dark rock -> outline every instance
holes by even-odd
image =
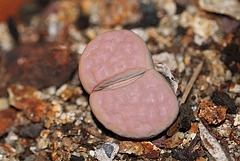
[[[46,152],[47,157],[52,161],[53,161],[52,154],[51,152]]]
[[[177,29],[178,34],[181,35],[185,35],[187,31],[188,30],[180,26],[178,26]]]
[[[176,14],[180,14],[187,8],[183,5],[179,5],[181,4],[177,3],[177,9]]]
[[[142,11],[142,18],[140,20],[138,27],[142,27],[144,28],[152,26],[154,26],[158,25],[159,21],[159,18],[157,17],[157,13],[154,3],[140,3],[140,8],[139,6],[141,13]]]
[[[211,97],[214,103],[218,105],[224,106],[228,108],[227,111],[227,113],[232,114],[236,114],[237,110],[237,108],[235,104],[233,99],[226,93],[218,91],[215,91],[213,92]]]
[[[238,63],[240,63],[240,44],[234,43],[234,42],[232,43],[227,45],[222,51],[221,59],[224,63],[231,71],[233,74],[236,73],[240,72],[240,68],[238,67]]]
[[[164,135],[152,141],[151,142],[156,146],[160,148],[161,148],[165,147],[166,135]]]
[[[67,132],[72,129],[74,126],[74,124],[72,123],[68,123],[64,124],[61,128],[61,130],[65,135],[65,133],[69,133]]]
[[[19,40],[19,34],[17,29],[17,25],[14,19],[14,18],[11,17],[9,18],[7,24],[8,22],[8,28],[11,35],[16,42],[20,41]]]
[[[110,158],[111,158],[111,155],[114,149],[114,147],[110,144],[104,144],[100,147],[103,149],[104,149],[106,155]]]
[[[12,51],[6,54],[7,57],[6,72],[9,78],[7,84],[7,85],[17,83],[25,85],[30,85],[40,89],[48,87],[53,85],[57,87],[70,80],[74,72],[77,68],[78,60],[76,54],[72,52],[66,47],[60,44],[50,43],[44,43],[46,44],[26,45],[22,45],[18,47]]]
[[[185,116],[181,117],[180,123],[181,127],[181,129],[180,127],[181,131],[188,131],[191,127],[191,120],[189,120],[189,117],[183,117]]]
[[[70,161],[84,161],[85,160],[83,156],[77,157],[79,156],[71,155]]]
[[[188,155],[185,149],[172,149],[172,157],[178,160],[185,161],[183,160],[188,160]]]
[[[190,105],[186,103],[185,103],[181,105],[180,108],[180,130],[184,132],[189,130],[191,126],[191,122],[194,121],[195,121],[195,117],[193,113],[193,111]]]
[[[34,139],[39,136],[41,131],[42,131],[42,127],[41,125],[37,123],[38,124],[31,125],[29,126],[25,126],[20,129],[19,135],[22,137],[26,138],[30,138]]]
[[[228,33],[230,33],[236,31],[236,29],[240,26],[240,22],[234,19],[227,16],[222,15],[221,17],[220,15],[220,24],[225,32]]]
[[[89,27],[90,23],[89,21],[89,17],[84,15],[81,15],[78,19],[76,23],[76,26],[81,30],[83,30]]]

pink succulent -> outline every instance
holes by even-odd
[[[145,43],[139,36],[132,32],[127,30],[119,30],[102,33],[89,43],[81,56],[79,66],[79,74],[81,82],[84,88],[90,95],[90,103],[92,111],[98,120],[108,129],[121,136],[126,137],[140,139],[153,137],[160,133],[170,126],[177,116],[179,109],[177,100],[175,95],[169,84],[161,74],[154,70],[152,58]]]

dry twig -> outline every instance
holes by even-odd
[[[184,103],[186,100],[193,85],[195,81],[201,70],[203,65],[203,61],[201,61],[198,65],[191,78],[188,84],[187,85],[186,89],[185,89],[184,93],[180,102],[180,105]]]

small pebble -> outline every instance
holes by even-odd
[[[214,20],[209,19],[205,17],[203,17],[199,14],[196,14],[192,20],[191,23],[191,27],[192,27],[195,34],[194,38],[194,42],[198,45],[201,46],[205,41],[211,37],[212,37],[216,34],[219,29],[219,27],[216,21]]]
[[[148,141],[145,141],[141,142],[141,143],[144,149],[144,153],[143,155],[148,158],[152,159],[156,159],[159,158],[160,154],[160,149],[150,142]]]
[[[240,124],[240,111],[238,114],[237,113],[234,121],[234,124],[232,125],[237,126],[239,126]]]
[[[66,101],[72,97],[73,93],[73,92],[69,86],[68,84],[66,84],[62,85],[56,92],[56,95],[61,97],[64,101]]]
[[[231,132],[231,130],[232,130],[230,121],[226,120],[225,121],[225,122],[216,128],[217,131],[220,136],[228,138]]]
[[[124,153],[138,155],[138,156],[143,154],[144,149],[141,143],[140,142],[124,141],[120,143],[119,147],[119,151],[120,153]]]
[[[16,118],[17,112],[16,110],[12,108],[8,108],[7,110],[1,111],[0,112],[1,123],[0,126],[0,137],[11,128],[14,124]]]
[[[212,124],[216,125],[220,123],[225,119],[226,115],[227,108],[223,106],[218,106],[215,104],[209,101],[203,100],[201,100],[201,103],[199,105],[199,111],[198,115],[200,118],[204,118],[207,122],[208,124]]]
[[[236,93],[240,93],[240,84],[233,83],[229,88],[229,91],[232,92]]]
[[[142,18],[140,20],[138,27],[142,27],[144,28],[152,26],[154,26],[158,25],[159,21],[159,18],[157,16],[157,12],[155,6],[156,5],[152,2],[148,3],[140,3],[140,10],[142,13]]]
[[[166,148],[175,148],[176,147],[183,142],[184,137],[184,133],[180,132],[175,133],[171,138],[170,138],[166,140]]]
[[[188,154],[186,150],[184,149],[180,149],[176,148],[178,149],[173,149],[172,152],[172,157],[178,160],[188,160]]]
[[[104,144],[100,147],[101,148],[95,150],[95,154],[98,160],[101,161],[112,161],[117,153],[119,149],[119,146],[117,144],[113,143],[106,143]]]
[[[210,0],[212,1],[206,0],[199,0],[199,3],[198,1],[200,8],[202,8],[204,10],[215,13],[220,14],[224,14],[232,17],[236,19],[236,20],[240,20],[240,9],[239,11],[240,6],[240,2],[237,0],[227,0],[229,1],[221,0]]]
[[[24,126],[24,127],[20,129],[19,135],[22,137],[26,138],[30,138],[34,139],[39,136],[41,131],[42,131],[42,127],[41,124],[37,124],[39,123],[32,125],[28,126]]]
[[[176,2],[173,0],[165,0],[165,3],[163,3],[163,7],[165,11],[166,11],[168,15],[174,15],[175,14],[177,9]]]
[[[224,106],[228,108],[227,111],[227,113],[234,114],[236,114],[237,107],[236,106],[233,99],[226,93],[218,91],[214,91],[211,97],[212,98],[214,103],[217,105],[219,105]]]
[[[185,103],[181,105],[180,108],[180,129],[183,131],[188,131],[191,127],[191,122],[196,120],[191,106],[190,105],[190,104]]]
[[[43,149],[47,148],[50,143],[50,139],[48,138],[38,138],[36,139],[37,143],[37,148],[39,149]]]
[[[158,64],[159,63],[167,65],[170,69],[170,70],[174,71],[173,70],[177,69],[178,65],[177,64],[177,60],[176,62],[175,55],[173,53],[163,52],[156,55],[153,55],[153,60],[155,64]]]
[[[6,110],[9,106],[8,100],[9,99],[5,97],[1,97],[0,100],[0,111]]]
[[[91,150],[90,149],[89,153],[93,158],[95,155],[95,151]]]
[[[182,146],[189,147],[192,141],[196,136],[196,133],[190,133],[186,134],[182,144],[184,145]]]
[[[82,16],[79,16],[76,22],[76,26],[81,30],[83,30],[89,27],[90,23],[89,22],[89,17],[84,15],[80,15]]]
[[[84,157],[83,156],[79,156],[71,155],[70,161],[84,161]]]
[[[14,43],[13,39],[8,31],[9,31],[6,23],[0,23],[0,35],[1,33],[0,40],[0,48],[4,51],[9,51],[14,47]]]
[[[5,143],[8,144],[12,145],[15,141],[19,139],[18,136],[19,135],[17,135],[12,131],[10,131],[5,139]]]

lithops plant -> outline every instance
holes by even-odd
[[[138,139],[148,138],[153,137],[160,133],[170,126],[175,119],[179,110],[177,99],[169,84],[161,74],[154,70],[152,58],[143,40],[137,35],[131,31],[125,30],[119,30],[115,31],[110,31],[99,35],[89,43],[81,56],[79,66],[79,77],[84,88],[90,95],[90,104],[92,111],[98,120],[108,129],[121,136]]]

